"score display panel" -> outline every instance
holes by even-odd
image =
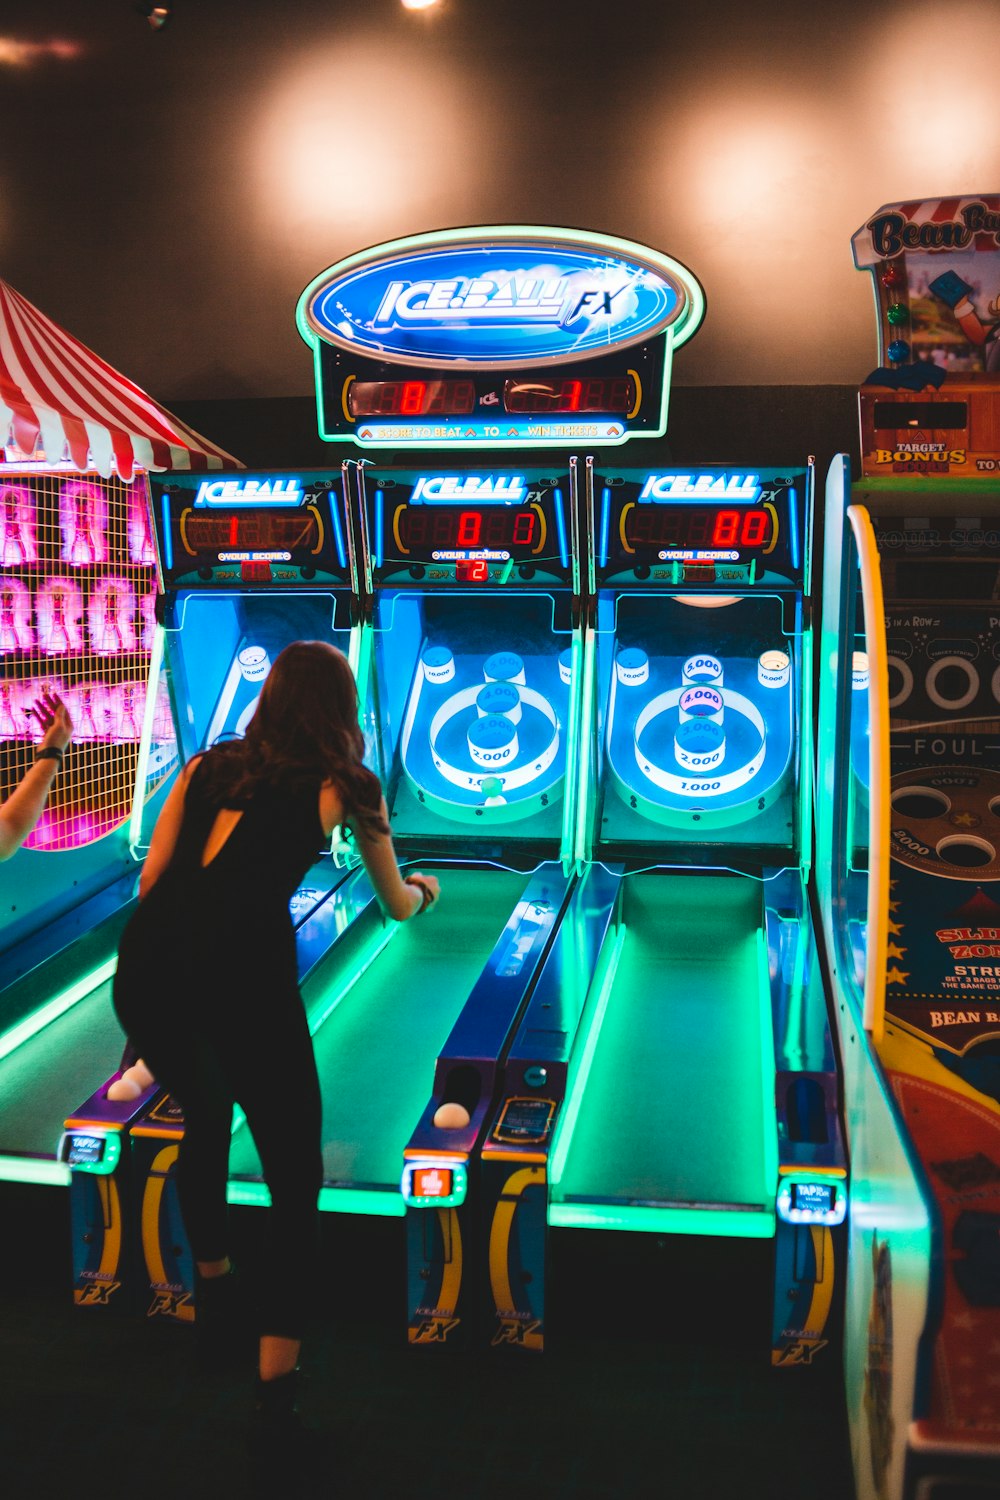
[[[619,470],[595,469],[590,476],[596,566],[599,582],[655,580],[675,586],[697,584],[725,589],[750,585],[807,587],[807,474],[805,470]]]
[[[648,343],[584,362],[532,369],[447,372],[363,359],[331,345],[321,346],[321,429],[325,440],[352,440],[365,447],[422,446],[441,448],[479,445],[492,448],[621,443],[634,436],[660,437],[666,426],[667,387],[662,343]]]
[[[472,587],[504,585],[508,580],[564,585],[574,582],[575,559],[572,554],[572,513],[575,489],[574,474],[530,471],[494,473],[366,470],[363,475],[372,580],[379,584],[417,583],[454,584]]]
[[[312,473],[231,473],[150,475],[154,521],[163,587],[217,586],[230,589],[311,584],[351,584],[344,474],[338,470]]]

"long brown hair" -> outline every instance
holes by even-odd
[[[263,685],[258,703],[243,739],[221,742],[209,753],[199,777],[213,801],[220,805],[243,806],[262,788],[296,788],[314,781],[332,781],[342,799],[346,821],[359,822],[369,831],[389,833],[380,813],[381,787],[378,778],[362,764],[366,745],[359,725],[357,687],[346,657],[333,646],[321,641],[295,641],[284,648],[276,658]]]

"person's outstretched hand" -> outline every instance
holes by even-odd
[[[73,726],[69,712],[59,695],[47,689],[34,703],[34,712],[43,732],[41,743],[42,748],[52,747],[64,751],[72,740]]]

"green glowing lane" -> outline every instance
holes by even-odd
[[[405,1146],[431,1094],[436,1058],[529,879],[525,876],[504,871],[441,869],[442,898],[431,915],[402,924],[376,959],[345,994],[316,1033],[314,1042],[323,1095],[324,1207],[363,1211],[378,1212],[374,1198],[389,1193],[395,1205]],[[241,1127],[234,1136],[230,1162],[230,1201],[246,1201],[247,1190],[260,1175],[260,1163],[248,1129]],[[309,1013],[323,1013],[328,992],[336,993],[350,976],[333,954],[307,982],[303,994]]]
[[[0,1062],[0,1153],[31,1158],[54,1157],[65,1118],[81,1105],[117,1068],[125,1041],[111,1004],[112,983],[108,979],[47,1027],[36,1033]]]
[[[624,906],[625,934],[600,1033],[580,1100],[559,1181],[552,1186],[549,1220],[556,1225],[757,1237],[773,1233],[776,1160],[773,1132],[773,1075],[765,1067],[764,1029],[769,1025],[769,1002],[759,965],[760,885],[750,879],[653,873],[627,877]]]

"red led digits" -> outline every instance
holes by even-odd
[[[609,377],[569,378],[557,382],[525,376],[505,381],[503,396],[504,408],[508,413],[590,413],[623,414],[631,412],[636,400],[636,383],[632,376]]]
[[[739,536],[740,518],[740,512],[733,510],[722,510],[717,515],[712,540],[712,547],[731,547],[735,545]]]
[[[769,515],[767,511],[761,510],[753,510],[746,513],[741,540],[748,546],[760,546],[766,541],[769,527]]]
[[[686,507],[669,505],[635,505],[625,513],[625,535],[629,547],[652,547],[671,550],[750,549],[766,547],[771,539],[771,515],[763,508],[740,510],[733,508],[718,509],[701,506]]]
[[[457,545],[467,547],[476,546],[479,542],[481,532],[482,518],[481,513],[470,510],[461,512],[458,519],[457,535],[456,539]]]
[[[352,381],[347,390],[347,405],[351,416],[355,418],[381,416],[469,415],[474,410],[476,398],[474,381],[468,380],[441,380],[428,381],[415,380],[376,382]]]
[[[423,414],[425,410],[426,383],[421,381],[405,381],[402,385],[399,404],[399,414],[414,416]]]

